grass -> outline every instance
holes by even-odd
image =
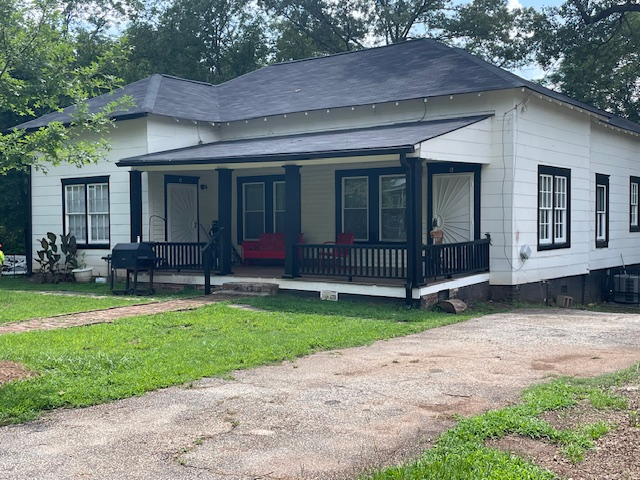
[[[460,418],[457,426],[441,435],[434,447],[426,451],[416,462],[388,468],[361,478],[371,480],[474,480],[478,479],[497,480],[549,480],[557,478],[553,473],[542,469],[523,459],[500,450],[485,446],[485,441],[511,435],[520,435],[557,444],[561,447],[562,453],[575,463],[581,461],[586,451],[594,447],[594,441],[607,433],[611,427],[601,422],[566,430],[559,430],[538,418],[543,412],[565,409],[576,405],[581,401],[587,401],[596,409],[626,409],[626,399],[612,393],[610,388],[640,378],[640,364],[624,371],[589,379],[563,378],[527,389],[522,396],[522,402],[518,405],[487,412],[481,415],[468,418]]]
[[[112,295],[107,285],[70,283],[41,285],[34,284],[23,278],[10,278],[0,280],[0,299],[2,307],[0,311],[0,324],[63,314],[105,309],[115,307],[146,303],[167,297],[176,296],[176,293],[168,293],[162,292],[152,297],[140,297],[118,296]],[[82,293],[90,295],[55,295],[51,293],[62,293],[64,292]],[[188,292],[181,292],[180,296],[193,295],[195,291]]]
[[[84,283],[70,282],[72,283],[38,283],[24,276],[4,276],[0,278],[0,292],[5,291],[13,291],[17,290],[22,291],[49,292],[72,292],[99,295],[112,295],[109,284],[99,284],[94,282]],[[203,293],[186,287],[184,289],[177,291],[157,288],[154,297],[185,297],[197,295]],[[120,290],[124,289],[124,282],[119,282],[115,284],[115,290]]]
[[[121,319],[112,324],[100,324],[79,328],[0,335],[0,360],[10,360],[22,363],[37,375],[29,379],[9,383],[0,387],[0,425],[32,420],[46,410],[63,407],[78,407],[92,405],[141,394],[154,389],[187,383],[207,376],[228,376],[232,371],[299,357],[316,351],[368,344],[376,340],[405,335],[466,319],[473,315],[460,316],[424,311],[406,311],[399,304],[387,305],[346,302],[330,303],[284,295],[280,298],[251,299],[246,301],[273,311],[259,312],[239,310],[223,304],[215,304],[192,311]]]

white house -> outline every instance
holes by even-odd
[[[130,94],[137,106],[116,114],[108,159],[97,165],[52,167],[47,174],[32,171],[32,229],[34,246],[48,232],[74,232],[91,265],[106,274],[104,258],[118,242],[152,241],[163,262],[156,281],[205,284],[200,249],[209,240],[212,222],[221,230],[220,276],[210,277],[213,284],[259,277],[283,288],[400,297],[410,299],[481,295],[495,298],[552,299],[562,293],[582,302],[604,297],[611,269],[640,263],[638,199],[640,180],[640,126],[523,79],[462,51],[431,40],[415,40],[395,45],[268,66],[218,86],[158,75],[128,85],[114,95]],[[278,270],[234,265],[233,251],[242,255],[242,241],[257,239],[262,232],[283,232],[286,243],[284,266]],[[18,127],[33,130],[54,120],[69,122],[68,111],[46,115]],[[322,246],[342,232],[354,233],[355,242],[348,247]],[[90,100],[95,109],[114,98],[109,95]],[[431,231],[442,232],[443,244],[434,246]]]

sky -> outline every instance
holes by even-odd
[[[521,6],[522,7],[533,7],[537,9],[547,6],[558,6],[565,2],[562,0],[510,0],[509,2],[510,6],[515,7]]]

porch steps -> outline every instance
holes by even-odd
[[[279,285],[274,283],[246,282],[231,282],[222,284],[219,291],[223,293],[251,294],[256,295],[275,295],[279,293]]]

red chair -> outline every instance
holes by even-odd
[[[338,263],[344,263],[344,261],[351,253],[351,248],[341,248],[335,247],[333,248],[325,248],[321,253],[323,260],[333,260],[334,269]],[[328,241],[323,243],[323,245],[353,245],[355,237],[354,233],[340,233],[337,237],[336,241]]]

